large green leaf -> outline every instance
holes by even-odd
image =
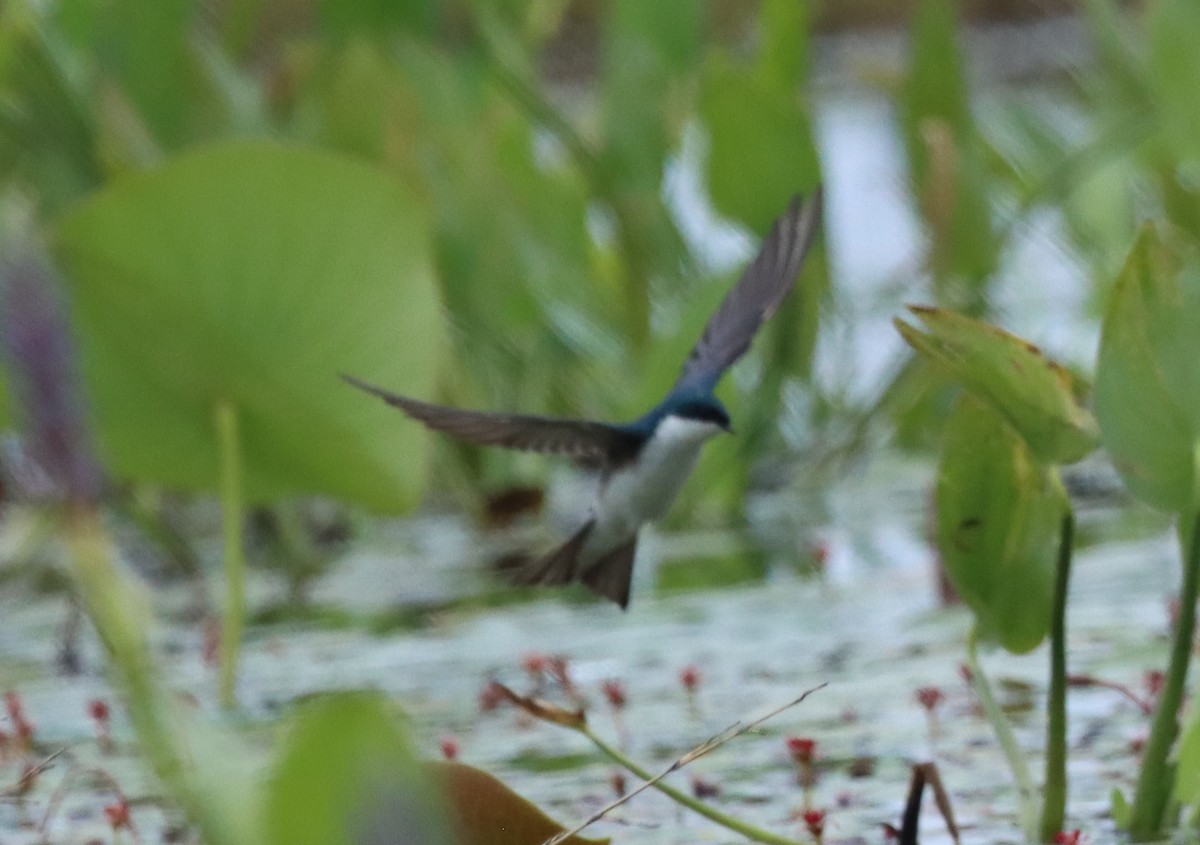
[[[810,191],[820,180],[818,158],[808,113],[801,95],[805,72],[808,14],[803,4],[772,2],[764,5],[760,27],[762,44],[756,64],[737,62],[724,51],[708,57],[699,111],[710,143],[704,172],[712,203],[724,215],[742,221],[762,235],[797,190]]]
[[[700,112],[709,138],[706,179],[714,206],[723,214],[749,224],[762,234],[795,192],[810,189],[819,181],[819,170],[810,124],[796,93],[797,80],[784,91],[750,71],[733,65],[727,57],[719,54],[709,60]]]
[[[1179,512],[1192,503],[1194,482],[1193,451],[1200,425],[1200,400],[1196,362],[1200,359],[1200,334],[1194,330],[1200,315],[1200,276],[1194,262],[1187,268],[1151,225],[1144,226],[1118,278],[1104,323],[1096,379],[1096,409],[1104,444],[1133,494],[1159,508]]]
[[[926,333],[897,319],[895,324],[908,343],[931,360],[949,369],[968,390],[989,404],[1019,432],[1037,457],[1047,463],[1070,463],[1081,459],[1096,448],[1099,436],[1098,424],[1076,398],[1077,388],[1070,373],[1044,357],[1038,348],[1003,330],[946,309],[915,307],[911,311],[918,316],[928,329]]]
[[[57,230],[57,250],[70,282],[88,386],[104,455],[116,474],[185,487],[215,488],[218,462],[212,415],[219,402],[231,403],[239,416],[248,497],[258,501],[294,492],[326,492],[389,511],[411,502],[418,490],[424,459],[424,437],[379,403],[368,401],[338,381],[339,372],[352,373],[407,393],[426,396],[432,388],[443,332],[430,266],[423,213],[403,188],[379,170],[331,155],[273,144],[240,142],[217,145],[179,158],[164,168],[123,179],[67,217]]]
[[[1068,499],[1055,473],[1036,459],[1020,436],[986,404],[966,393],[958,402],[947,423],[936,493],[938,547],[948,578],[975,614],[981,636],[998,641],[1004,648],[1019,653],[1034,649],[1050,630],[1056,540]]]
[[[642,192],[652,187],[656,192],[662,180],[662,166],[676,134],[686,118],[686,100],[679,89],[692,73],[700,43],[702,6],[686,0],[659,0],[649,3],[638,0],[616,0],[609,9],[604,32],[605,64],[601,100],[604,129],[606,176],[618,190]]]
[[[449,835],[436,790],[410,752],[397,712],[380,693],[338,693],[309,703],[301,709],[282,747],[267,788],[266,809],[267,842],[271,845],[383,845],[390,842],[411,845],[448,845],[455,840]]]

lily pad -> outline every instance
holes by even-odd
[[[213,410],[221,403],[231,404],[239,418],[247,496],[257,502],[292,493],[320,492],[351,499],[381,511],[394,511],[413,501],[419,489],[425,454],[419,427],[401,425],[380,403],[366,402],[337,378],[347,371],[406,393],[426,396],[432,389],[443,333],[422,210],[404,187],[381,170],[318,151],[263,142],[220,143],[173,160],[160,169],[128,176],[69,214],[57,229],[56,250],[69,279],[85,372],[103,455],[117,475],[188,488],[214,489],[219,474]]]

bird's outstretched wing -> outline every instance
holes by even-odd
[[[674,387],[675,392],[696,389],[710,392],[727,368],[746,352],[761,325],[774,314],[794,284],[820,222],[822,211],[822,192],[819,186],[805,202],[797,195],[774,224],[762,244],[758,254],[710,318],[700,339],[693,348]]]
[[[592,468],[607,468],[625,463],[636,455],[646,438],[637,432],[599,422],[507,413],[466,410],[429,403],[393,393],[348,375],[342,375],[348,383],[381,398],[431,429],[476,444],[565,456],[581,466]]]

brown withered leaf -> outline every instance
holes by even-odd
[[[539,845],[565,829],[548,817],[536,806],[512,790],[500,780],[488,773],[466,764],[452,761],[437,761],[424,763],[428,779],[439,786],[458,834],[456,845]],[[563,840],[566,845],[599,845],[611,841],[607,839],[588,839],[575,835]]]
[[[497,682],[493,685],[506,699],[533,717],[569,728],[580,729],[586,726],[586,717],[583,708],[570,709],[556,705],[542,699],[520,695],[504,685]]]

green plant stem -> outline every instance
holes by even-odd
[[[1047,722],[1041,829],[1041,842],[1051,843],[1057,833],[1064,829],[1068,788],[1066,772],[1067,752],[1067,722],[1066,701],[1067,679],[1066,640],[1066,613],[1073,546],[1074,514],[1069,507],[1062,518],[1054,589],[1050,636],[1051,659],[1049,689],[1047,704]]]
[[[1037,791],[1027,766],[1025,756],[1018,744],[1009,722],[995,698],[978,658],[977,635],[973,630],[967,643],[967,664],[971,674],[971,682],[1008,764],[1019,793],[1019,811],[1023,830],[1028,841],[1036,841],[1039,811],[1037,797]]]
[[[66,530],[71,571],[84,606],[109,654],[140,745],[157,775],[196,825],[202,841],[219,845],[244,845],[257,839],[237,829],[237,821],[206,792],[202,782],[186,763],[194,756],[184,742],[180,723],[154,677],[147,632],[150,627],[150,600],[114,565],[111,544],[95,509],[77,506],[68,513]]]
[[[1181,547],[1185,549],[1183,581],[1171,655],[1163,687],[1146,744],[1130,816],[1129,833],[1134,842],[1144,842],[1158,837],[1164,825],[1164,816],[1173,788],[1174,773],[1167,760],[1179,730],[1178,719],[1190,658],[1195,627],[1195,610],[1200,582],[1200,513],[1190,522],[1180,519]]]
[[[673,800],[716,823],[753,841],[777,845],[801,845],[796,841],[759,828],[717,810],[701,801],[658,780],[653,786]],[[644,781],[649,781],[655,776],[631,760],[621,751],[607,743],[597,735],[586,724],[576,728],[595,744],[600,751]]]
[[[232,404],[224,400],[217,403],[214,416],[219,445],[220,489],[224,543],[224,570],[226,591],[220,641],[219,701],[223,707],[232,708],[236,703],[237,664],[242,632],[245,608],[245,567],[243,533],[243,508],[241,454],[237,414]]]

